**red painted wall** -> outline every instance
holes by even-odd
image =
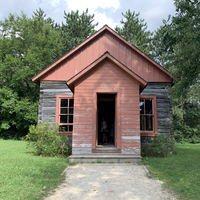
[[[129,68],[141,77],[148,82],[170,82],[173,80],[169,76],[159,69],[157,67],[147,60],[140,54],[127,45],[114,35],[108,31],[104,31],[104,32],[100,34],[92,40],[87,43],[70,56],[67,59],[60,63],[53,69],[48,72],[43,76],[41,80],[47,80],[66,81],[76,74],[89,65],[107,51],[118,60]]]
[[[117,97],[116,108],[116,120],[115,124],[116,128],[115,134],[117,134],[117,141],[116,146],[121,149],[122,153],[127,154],[140,154],[140,137],[139,114],[139,83],[115,64],[112,61],[106,60],[97,65],[92,71],[87,74],[80,80],[75,84],[74,95],[74,125],[72,150],[72,154],[88,154],[92,153],[92,149],[95,148],[96,142],[96,132],[97,110],[97,93],[115,93]]]

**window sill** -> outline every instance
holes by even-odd
[[[140,134],[140,136],[153,136],[157,135],[157,132],[149,131],[141,131]]]

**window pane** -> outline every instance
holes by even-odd
[[[145,116],[140,116],[140,130],[145,130]]]
[[[73,115],[69,115],[69,123],[73,123]]]
[[[61,127],[60,125],[60,130],[63,131],[68,132],[69,128],[69,125],[62,125]]]
[[[73,107],[74,103],[74,99],[69,99],[69,107]]]
[[[60,127],[60,131],[64,131],[63,130],[66,132],[72,132],[73,130],[73,125],[63,125],[61,126]]]
[[[145,118],[146,124],[146,130],[149,131],[153,131],[153,117],[151,116],[145,116],[146,120]]]
[[[59,131],[65,131],[66,133],[66,125],[60,125],[59,127]]]
[[[60,123],[67,123],[67,117],[69,116],[65,115],[61,115],[60,118]]]
[[[73,130],[73,125],[69,125],[69,132],[72,132]]]
[[[61,99],[61,107],[68,107],[68,99]]]
[[[68,114],[68,108],[61,108],[60,113],[63,114]]]
[[[144,114],[144,100],[140,99],[140,114]]]
[[[69,114],[73,114],[73,108],[69,108]]]
[[[152,100],[151,99],[147,100],[146,98],[145,103],[145,114],[152,114]]]

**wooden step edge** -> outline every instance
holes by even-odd
[[[99,148],[95,148],[97,149],[92,149],[92,153],[121,153],[121,149],[113,148],[105,148],[101,149]]]
[[[74,156],[70,156],[69,159],[70,162],[83,163],[103,162],[108,163],[130,163],[141,162],[142,158],[141,156],[127,155],[128,156],[119,156],[111,155],[113,156],[106,155],[96,156],[76,155],[72,155]]]
[[[121,153],[121,150],[120,149],[114,150],[102,150],[98,149],[94,149],[93,148],[92,153]]]

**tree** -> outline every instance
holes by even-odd
[[[49,18],[47,20],[43,11],[40,9],[35,11],[32,18],[28,18],[23,12],[20,16],[16,15],[10,14],[8,18],[3,21],[0,21],[1,32],[0,45],[0,114],[1,112],[0,121],[0,137],[17,137],[27,134],[28,128],[30,124],[37,123],[37,111],[39,95],[39,87],[30,80],[37,74],[60,57],[63,47],[60,35],[52,26],[54,21]]]
[[[122,14],[124,18],[119,22],[122,24],[122,28],[116,26],[115,31],[123,37],[129,42],[138,48],[145,53],[145,54],[150,55],[151,47],[151,38],[152,34],[151,32],[146,30],[147,28],[147,23],[144,23],[144,19],[139,19],[139,17],[140,13],[131,12],[129,9],[125,14],[123,12]]]
[[[199,0],[175,0],[176,14],[174,17],[169,16],[168,20],[163,20],[164,26],[161,27],[155,32],[153,40],[153,48],[152,52],[154,59],[170,72],[175,79],[173,87],[169,89],[173,105],[174,127],[175,139],[180,142],[190,142],[195,143],[200,142],[200,132],[199,130],[200,126],[199,113],[200,109],[199,105],[200,99],[200,84],[199,80],[200,76],[200,61],[199,57],[200,53],[200,4]]]
[[[177,79],[176,83],[173,90],[174,95],[179,96],[183,95],[187,95],[187,93],[191,86],[199,82],[200,74],[200,60],[199,58],[200,52],[200,3],[198,0],[175,0],[176,12],[176,16],[172,17],[172,20],[170,24],[165,23],[166,32],[163,39],[163,43],[165,46],[165,51],[171,55],[170,60],[171,66],[169,69],[170,71]]]
[[[169,66],[171,66],[170,59],[171,54],[169,54],[166,50],[166,46],[163,42],[163,39],[167,31],[167,27],[165,26],[161,26],[161,27],[157,29],[154,33],[152,40],[152,46],[151,57],[158,63],[163,67],[169,70]],[[170,15],[169,17],[168,21],[170,19]]]
[[[94,29],[98,24],[99,23],[93,24],[94,20],[94,14],[92,15],[88,14],[88,9],[85,9],[87,10],[80,15],[78,10],[74,12],[74,11],[67,13],[64,10],[64,15],[65,23],[61,23],[63,24],[60,26],[58,26],[58,31],[60,32],[64,46],[65,47],[62,54],[64,55],[65,54],[74,48],[82,42],[93,34],[95,33],[95,29]]]

